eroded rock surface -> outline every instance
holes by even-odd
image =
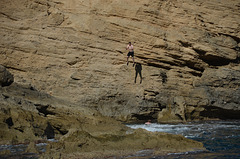
[[[40,92],[31,86],[12,84],[11,86],[0,88],[0,145],[12,145],[23,144],[28,145],[24,152],[17,152],[17,154],[11,154],[14,152],[4,151],[0,150],[0,157],[3,158],[18,157],[26,153],[34,153],[34,157],[49,158],[104,158],[110,155],[121,156],[134,153],[139,150],[148,149],[163,154],[170,152],[181,152],[199,150],[204,150],[203,145],[199,142],[184,138],[183,136],[163,133],[153,133],[142,129],[134,130],[109,117],[105,117],[96,111],[86,108],[78,107],[72,103],[65,102],[42,92]],[[44,151],[40,151],[35,144],[42,143],[47,144]],[[54,143],[46,140],[46,139],[55,139]]]
[[[15,82],[26,85],[31,84],[37,89],[48,93],[54,96],[79,105],[96,109],[102,114],[127,122],[151,119],[157,119],[161,122],[174,122],[214,118],[239,118],[239,80],[240,35],[239,31],[240,17],[240,4],[238,0],[222,1],[213,0],[207,2],[203,0],[169,0],[165,1],[153,0],[133,1],[121,0],[89,0],[85,1],[67,0],[58,1],[54,0],[0,0],[0,33],[1,37],[0,44],[0,64],[7,67],[15,77]],[[131,65],[126,66],[126,45],[130,40],[135,46],[136,61],[142,63],[143,83],[139,85],[139,79],[134,83],[135,70]],[[217,111],[214,115],[210,114],[213,110]],[[170,118],[164,116],[164,111]]]

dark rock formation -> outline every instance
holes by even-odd
[[[13,75],[7,70],[4,66],[0,65],[0,86],[2,86],[2,87],[11,85],[13,83],[14,79]]]

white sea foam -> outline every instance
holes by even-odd
[[[46,146],[48,144],[46,143],[40,143],[36,144],[36,146]]]
[[[164,132],[174,134],[180,134],[188,138],[197,138],[205,136],[209,136],[209,137],[213,134],[217,134],[217,132],[221,131],[222,130],[227,130],[231,131],[238,130],[240,129],[240,125],[236,123],[238,123],[240,122],[238,121],[234,122],[234,121],[210,121],[206,122],[191,122],[184,124],[161,124],[153,123],[148,125],[144,124],[140,124],[126,125],[134,129],[142,128],[152,132]],[[236,135],[238,134],[234,134],[234,136]],[[221,136],[221,134],[218,134],[219,135]]]

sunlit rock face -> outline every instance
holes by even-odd
[[[66,101],[70,101],[79,106],[90,107],[96,109],[102,114],[126,122],[156,119],[160,122],[176,122],[215,118],[227,119],[240,117],[240,90],[239,86],[240,80],[239,50],[240,35],[239,31],[240,17],[240,4],[238,0],[225,1],[183,0],[166,1],[152,0],[60,0],[0,0],[0,64],[6,67],[14,76],[14,81],[19,84],[30,85],[40,91],[45,92]],[[127,52],[125,48],[129,41],[133,42],[135,54],[135,61],[142,64],[142,73],[143,79],[141,85],[139,76],[134,84],[135,70],[131,62],[127,67],[126,62]]]

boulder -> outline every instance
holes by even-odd
[[[13,75],[7,70],[4,66],[0,65],[0,86],[2,86],[2,87],[11,85],[13,83],[14,79]]]
[[[173,98],[173,102],[172,100],[167,107],[158,113],[158,117],[157,119],[159,123],[170,123],[185,122],[186,120],[185,116],[186,112],[186,103],[184,97],[180,96],[177,96]]]

